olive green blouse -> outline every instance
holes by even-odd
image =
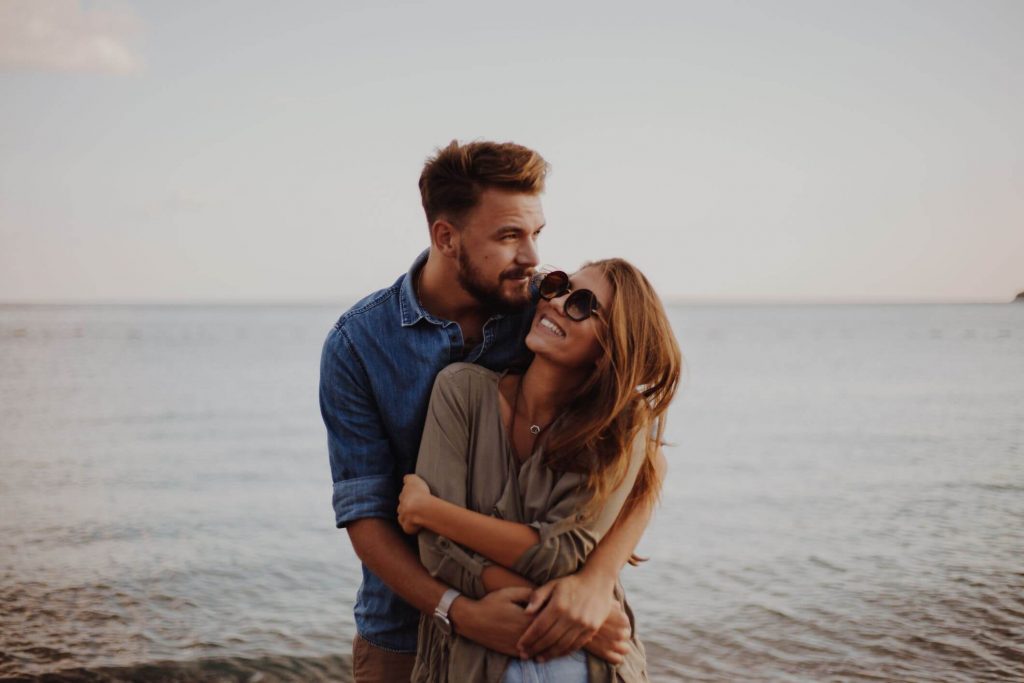
[[[525,552],[511,569],[538,585],[577,571],[615,520],[635,480],[644,455],[641,438],[637,440],[626,477],[597,513],[588,518],[582,511],[590,495],[582,489],[583,475],[572,473],[556,473],[544,465],[540,448],[521,464],[513,452],[501,417],[498,383],[502,375],[474,364],[454,363],[443,370],[436,379],[429,404],[416,469],[436,496],[468,509],[535,527],[540,541]],[[417,656],[412,681],[433,683],[500,682],[509,658],[457,635],[445,636],[428,616],[420,617]],[[476,600],[486,595],[481,575],[489,560],[426,529],[419,533],[420,559],[433,576]],[[635,635],[635,622],[620,583],[614,591],[634,627],[629,652],[617,668],[587,653],[590,683],[647,681],[644,648]]]

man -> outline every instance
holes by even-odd
[[[529,281],[538,263],[537,240],[545,224],[540,198],[549,165],[535,151],[510,143],[477,142],[461,145],[454,141],[426,162],[418,184],[430,232],[430,246],[392,286],[366,297],[341,316],[325,341],[321,363],[320,406],[327,430],[336,525],[346,529],[364,570],[354,610],[358,634],[353,644],[353,666],[357,682],[410,680],[420,612],[446,620],[457,633],[505,654],[549,658],[583,647],[614,663],[621,654],[631,625],[625,615],[613,605],[613,586],[649,519],[650,510],[639,510],[618,521],[578,574],[556,580],[535,590],[505,588],[477,601],[457,594],[432,576],[419,563],[415,539],[402,533],[396,522],[397,500],[404,474],[413,472],[432,384],[437,373],[451,362],[466,361],[500,371],[520,361],[531,314]]]

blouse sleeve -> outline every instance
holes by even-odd
[[[621,483],[612,491],[599,511],[588,518],[582,511],[589,500],[590,494],[581,489],[582,475],[563,474],[557,480],[548,499],[548,506],[541,519],[530,524],[539,532],[539,541],[521,556],[511,569],[538,584],[576,572],[584,565],[586,559],[614,523],[632,489],[646,454],[646,434],[641,434],[633,441],[629,467]]]
[[[467,507],[469,432],[471,417],[466,373],[459,373],[457,366],[450,366],[437,375],[429,403],[415,472],[428,484],[432,494],[461,507]],[[481,574],[490,561],[485,558],[427,529],[422,529],[418,537],[420,560],[431,575],[472,598],[482,598],[486,593]]]

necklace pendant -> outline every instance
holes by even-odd
[[[529,429],[532,435],[538,435],[541,431],[541,430],[540,426],[533,424],[535,425],[530,425]]]

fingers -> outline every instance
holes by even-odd
[[[548,620],[549,624],[532,643],[530,643],[524,648],[530,656],[536,656],[547,651],[563,637],[568,629],[572,627],[571,623],[556,617]],[[550,609],[546,609],[534,620],[535,625],[549,613]],[[526,635],[524,632],[524,640]]]
[[[628,655],[628,648],[620,648],[610,647],[604,649],[602,653],[598,655],[603,659],[614,665],[621,664],[624,660],[627,653]]]
[[[522,635],[517,644],[517,646],[524,658],[528,658],[543,650],[537,646],[540,639],[545,637],[554,624],[555,619],[550,610],[542,610]]]
[[[582,630],[573,643],[569,647],[567,653],[581,649],[596,636],[596,632],[590,632],[587,630]]]
[[[405,534],[410,535],[417,534],[421,528],[416,525],[411,523],[400,514],[398,520],[400,527]]]
[[[539,611],[548,601],[553,591],[556,584],[552,583],[548,583],[533,590],[528,604],[526,608],[526,613],[532,615]]]
[[[526,604],[533,592],[531,588],[523,586],[512,586],[499,589],[489,594],[520,605]]]
[[[600,649],[600,653],[592,649],[595,653],[609,661],[619,661],[630,651],[630,634],[628,629],[614,629],[607,632],[602,632],[592,640],[588,647],[596,646]]]
[[[621,663],[630,649],[629,641],[625,639],[615,640],[602,630],[584,646],[586,650],[598,657],[615,665]]]
[[[543,651],[538,655],[537,659],[541,662],[563,656],[579,648],[572,645],[578,640],[587,641],[593,636],[593,633],[588,633],[588,629],[581,627],[569,628],[549,649]]]

